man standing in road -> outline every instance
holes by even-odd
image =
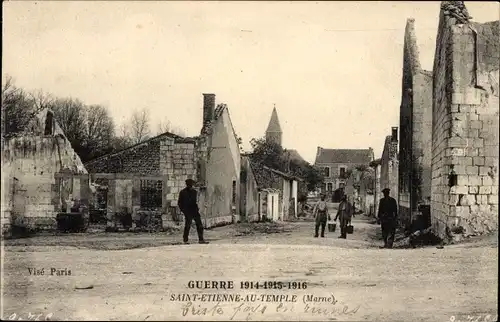
[[[384,196],[379,203],[378,218],[381,224],[382,233],[384,241],[384,245],[383,248],[392,248],[395,236],[396,229],[397,223],[397,215],[398,207],[397,203],[395,199],[389,196],[390,192],[390,188],[386,188],[382,190]]]
[[[354,208],[352,204],[348,201],[347,197],[348,196],[344,194],[341,199],[335,220],[335,222],[338,218],[340,220],[340,224],[341,236],[340,234],[339,238],[347,239],[347,227],[350,222],[353,215]]]
[[[327,221],[328,217],[328,209],[324,194],[322,194],[320,198],[321,200],[317,202],[314,208],[313,212],[315,216],[315,233],[314,237],[318,238],[319,233],[319,229],[321,225],[321,237],[324,237],[324,234]]]
[[[197,231],[200,244],[208,244],[208,242],[204,240],[203,235],[203,227],[200,216],[197,201],[197,192],[193,187],[195,182],[191,179],[185,180],[186,186],[183,190],[180,191],[178,201],[178,205],[180,209],[184,215],[185,219],[185,224],[183,238],[184,243],[188,244],[189,233],[193,219],[194,219],[196,226]]]

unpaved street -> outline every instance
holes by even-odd
[[[280,228],[258,229],[243,225],[226,226],[206,231],[210,245],[174,245],[180,241],[178,233],[167,237],[135,235],[136,239],[150,245],[153,239],[166,246],[121,250],[95,250],[106,243],[105,237],[87,237],[87,239],[102,238],[96,242],[86,243],[73,238],[73,246],[50,246],[55,237],[39,237],[8,242],[4,263],[3,317],[26,317],[30,314],[51,314],[51,320],[229,320],[330,320],[353,321],[449,321],[454,316],[465,321],[466,315],[486,317],[489,313],[491,322],[497,313],[497,245],[459,245],[413,249],[379,249],[380,241],[376,240],[379,229],[365,218],[355,218],[355,233],[346,240],[337,239],[338,233],[328,233],[326,238],[313,238],[313,222],[289,223]],[[234,281],[234,288],[226,291],[213,289],[188,289],[189,280],[212,280]],[[190,300],[193,307],[186,307],[189,302],[182,294],[210,294],[241,295],[240,302]],[[278,281],[287,286],[303,287],[305,281],[307,289],[240,289],[244,280],[252,282]],[[31,275],[30,270],[43,268],[44,275]],[[317,302],[303,302],[307,294],[316,297]],[[290,295],[280,299],[259,295]],[[318,301],[322,299],[335,299],[335,303]],[[297,302],[287,302],[294,294]],[[58,270],[51,276],[51,268]],[[245,295],[256,295],[245,300]],[[119,239],[113,235],[114,244]]]

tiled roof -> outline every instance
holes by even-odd
[[[304,181],[300,178],[292,175],[290,175],[278,170],[270,168],[266,166],[253,161],[249,158],[248,158],[250,166],[256,182],[259,189],[274,188],[281,189],[280,184],[280,177],[289,180]]]
[[[324,163],[343,163],[364,164],[368,164],[372,161],[373,155],[373,151],[370,149],[330,149],[318,148],[318,153],[316,157],[315,164]]]
[[[126,151],[133,150],[133,149],[158,140],[161,138],[165,137],[169,137],[175,139],[175,141],[180,143],[195,142],[196,138],[185,138],[175,134],[169,132],[165,132],[156,136],[143,141],[125,148],[96,158],[88,161],[85,164],[89,165],[99,160],[107,158],[112,156],[119,155],[124,152]]]
[[[290,159],[303,162],[306,162],[298,152],[297,150],[293,149],[288,149],[285,151],[289,154],[290,158]]]

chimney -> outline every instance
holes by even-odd
[[[204,125],[212,121],[214,117],[215,105],[215,94],[205,94],[204,92],[203,96],[204,100],[203,101],[203,123]]]
[[[398,127],[392,127],[392,131],[391,140],[393,142],[397,142],[398,140]]]

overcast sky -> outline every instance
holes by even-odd
[[[202,121],[202,93],[215,93],[217,103],[227,103],[236,133],[242,137],[247,150],[250,138],[263,136],[275,103],[283,130],[283,147],[297,149],[307,160],[313,162],[317,146],[328,148],[374,148],[376,158],[382,153],[384,138],[399,121],[404,30],[407,18],[414,17],[422,67],[431,70],[433,60],[440,2],[146,2],[90,1],[23,2],[4,2],[3,59],[3,72],[13,76],[17,85],[29,90],[42,89],[57,96],[77,98],[89,104],[103,104],[109,108],[118,125],[137,108],[149,108],[155,121],[166,119],[192,136],[199,134]],[[499,5],[494,2],[466,2],[469,12],[477,22],[499,20]]]

